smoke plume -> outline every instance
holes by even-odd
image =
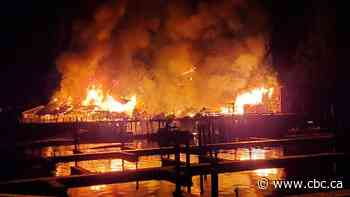
[[[71,97],[76,104],[80,103],[86,95],[86,89],[94,85],[99,87],[116,98],[127,97],[136,94],[138,101],[138,108],[153,114],[164,112],[168,113],[198,110],[204,107],[217,107],[228,102],[232,102],[236,95],[242,91],[256,86],[273,86],[277,85],[275,73],[266,59],[266,46],[269,28],[268,19],[262,8],[254,1],[233,0],[227,1],[191,1],[183,0],[177,1],[146,0],[142,1],[109,1],[97,8],[90,19],[80,20],[72,27],[73,38],[70,49],[62,54],[57,61],[58,68],[62,76],[60,88],[53,96],[61,100]]]

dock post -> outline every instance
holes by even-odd
[[[203,132],[202,127],[200,127],[198,128],[199,134],[199,140],[198,142],[200,150],[199,161],[200,164],[202,159],[201,158],[203,155],[202,138],[202,134],[203,136],[202,132],[202,130]],[[204,178],[202,174],[200,174],[200,194],[204,194],[204,180],[203,180]]]
[[[249,150],[249,159],[252,160],[253,155],[252,151],[252,147],[250,145]]]
[[[186,145],[186,168],[187,174],[186,172],[187,178],[187,192],[190,193],[191,193],[192,178],[192,174],[190,166],[190,152],[189,143],[187,140]]]
[[[73,130],[74,134],[73,136],[74,140],[73,138],[74,142],[74,147],[73,154],[75,154],[80,153],[79,146],[80,142],[79,135],[79,124],[77,119],[76,122],[74,129],[73,127],[74,132]]]
[[[122,170],[123,172],[125,168],[124,165],[124,159],[122,159]]]
[[[200,177],[200,194],[204,194],[204,184],[203,181],[204,183],[203,176],[201,173],[199,179]]]
[[[204,119],[205,118],[201,118],[199,122],[199,138],[200,154],[200,163],[202,157],[207,155],[206,142],[206,125]],[[207,175],[205,174],[200,176],[205,179],[203,180],[207,180]],[[203,182],[202,183],[203,185]]]
[[[139,188],[139,181],[137,178],[136,183],[136,190],[140,189]],[[136,161],[135,165],[136,171],[138,168],[138,161]]]
[[[132,120],[128,123],[130,123],[130,131],[133,132],[133,121]]]
[[[212,163],[213,167],[212,165],[211,180],[211,196],[213,197],[217,197],[218,195],[218,171],[216,167],[216,162],[218,161],[213,161]]]
[[[235,192],[235,196],[238,197],[239,197],[239,190],[237,186],[234,190]]]
[[[175,146],[175,161],[176,163],[175,168],[176,184],[176,188],[174,193],[173,194],[174,197],[180,197],[182,196],[181,191],[181,184],[180,177],[181,179],[180,174],[181,176],[180,171],[180,148],[178,143],[176,143]]]

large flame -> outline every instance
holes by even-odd
[[[244,114],[244,106],[248,104],[254,105],[261,104],[262,104],[263,100],[263,96],[266,95],[270,98],[271,98],[273,92],[273,88],[268,88],[260,87],[262,88],[257,88],[250,91],[242,94],[236,97],[235,103],[234,106],[234,114]]]
[[[133,95],[129,101],[125,103],[122,103],[114,99],[111,95],[107,94],[107,96],[105,97],[102,90],[98,88],[94,87],[93,87],[89,89],[88,89],[86,98],[82,101],[82,105],[85,106],[92,106],[90,105],[96,106],[97,109],[105,111],[114,112],[125,113],[129,115],[132,115],[136,105],[136,95]]]

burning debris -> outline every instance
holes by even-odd
[[[125,113],[130,116],[131,116],[135,108],[136,104],[136,95],[132,96],[130,100],[125,102],[126,103],[122,103],[116,100],[111,96],[110,95],[104,96],[102,90],[94,87],[92,87],[92,88],[88,90],[85,100],[83,100],[82,105],[87,107],[91,106],[95,106],[94,110],[97,111],[105,111],[112,112]]]
[[[129,117],[133,116],[133,112],[136,108],[152,117],[161,114],[174,114],[178,116],[193,116],[204,108],[218,112],[223,103],[233,102],[235,97],[234,106],[221,108],[223,113],[243,114],[245,112],[254,112],[259,113],[280,111],[278,101],[279,95],[277,77],[269,61],[268,45],[269,41],[269,33],[268,17],[264,14],[264,10],[256,2],[246,1],[201,1],[193,5],[186,1],[179,1],[168,3],[161,1],[108,1],[96,9],[90,20],[80,18],[72,30],[72,39],[71,48],[62,54],[57,61],[57,65],[62,77],[60,87],[54,95],[51,103],[37,111],[28,111],[23,113],[25,117],[35,114],[41,116],[55,116],[59,114],[67,116],[71,114],[81,117],[90,120],[91,114],[124,114]],[[123,102],[117,98],[128,97],[127,101]]]
[[[256,88],[250,91],[245,92],[237,96],[234,103],[233,102],[233,107],[228,106],[224,106],[220,108],[220,113],[225,114],[232,114],[241,115],[245,113],[274,113],[281,112],[281,108],[280,93],[278,89],[274,94],[274,88],[266,88],[262,87],[260,88]]]
[[[73,105],[72,101],[64,103],[59,103],[57,99],[55,99],[50,103],[46,106],[39,106],[35,108],[23,112],[23,118],[24,122],[60,122],[85,121],[95,121],[112,120],[129,117],[133,114],[136,104],[136,96],[134,95],[128,100],[124,99],[121,103],[108,94],[104,95],[102,89],[97,88],[94,86],[87,90],[86,98],[82,101],[80,105]]]
[[[116,100],[110,95],[104,95],[102,90],[93,86],[92,88],[88,89],[86,97],[79,106],[73,106],[71,101],[67,103],[59,103],[55,100],[46,106],[40,106],[23,112],[23,122],[43,122],[88,121],[105,121],[118,120],[121,118],[130,118],[135,117],[136,103],[137,105],[136,95],[132,96],[130,100],[124,100],[120,102]],[[185,116],[193,118],[196,114],[207,115],[225,115],[229,114],[236,115],[241,115],[247,113],[273,113],[280,112],[280,91],[274,91],[274,88],[265,88],[257,88],[241,94],[237,96],[233,105],[221,107],[219,112],[217,109],[211,112],[207,110],[195,111],[184,113],[180,111],[177,112],[174,117],[180,117]],[[164,117],[164,115],[158,114],[154,118]],[[148,115],[141,118],[149,117]]]

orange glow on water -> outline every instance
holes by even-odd
[[[255,160],[266,159],[267,157],[268,151],[264,149],[260,149],[254,148],[249,151],[249,149],[237,149],[241,151],[237,152],[237,159],[240,160]],[[270,175],[275,175],[278,173],[278,169],[276,168],[269,168],[265,169],[260,169],[254,170],[254,173],[259,176],[265,176],[263,177]],[[272,155],[274,155],[277,153],[272,152]]]

